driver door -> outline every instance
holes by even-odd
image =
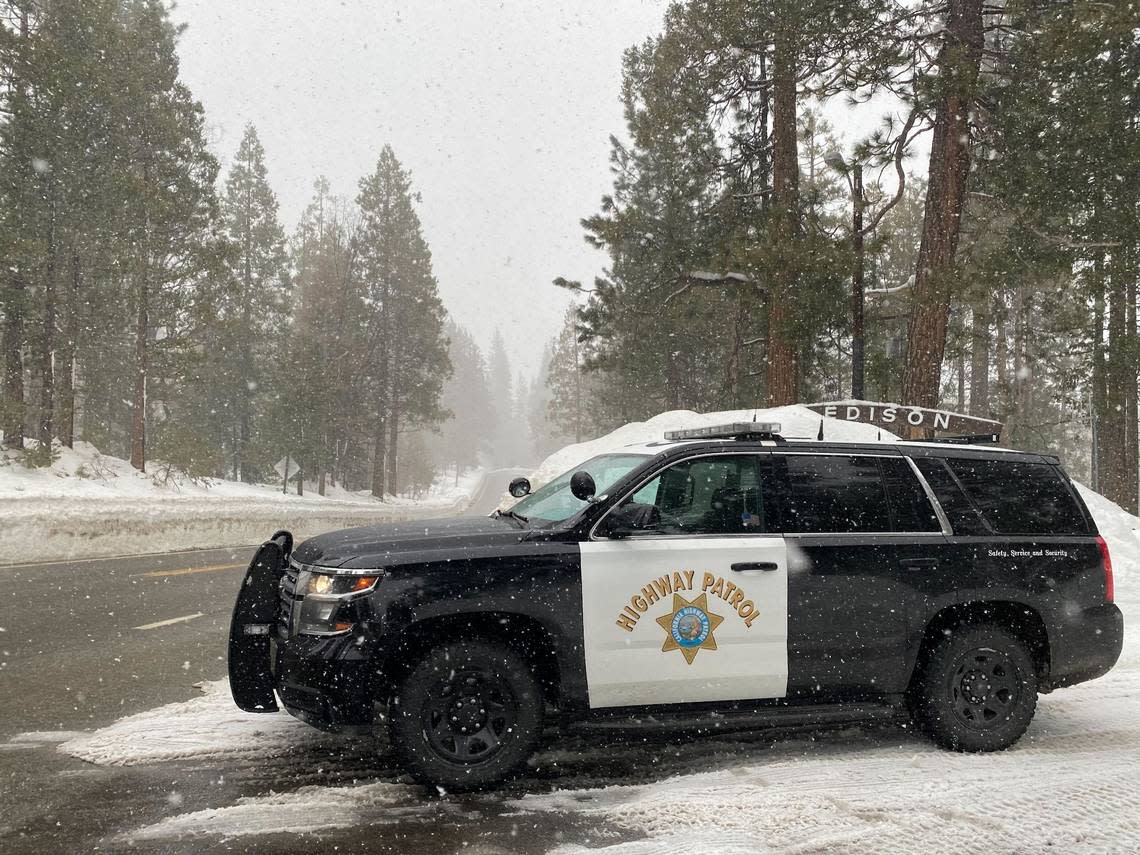
[[[767,533],[757,454],[716,454],[693,457],[672,465],[650,478],[599,521],[590,540],[581,545],[585,661],[590,708],[782,698],[787,691],[787,551],[782,536]]]

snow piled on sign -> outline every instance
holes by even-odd
[[[597,439],[566,446],[545,459],[529,478],[534,489],[589,459],[600,454],[616,452],[628,446],[663,440],[666,431],[721,425],[742,422],[775,422],[781,426],[780,433],[786,438],[817,438],[822,421],[825,440],[868,442],[898,440],[894,434],[871,425],[823,417],[803,406],[793,405],[780,407],[702,413],[686,410],[679,410],[662,413],[646,421],[628,423]]]
[[[158,463],[148,464],[148,473],[137,472],[126,460],[103,455],[89,443],[76,442],[74,450],[63,447],[50,467],[28,468],[0,455],[0,518],[7,561],[31,562],[250,545],[262,542],[275,531],[287,527],[300,539],[326,531],[360,525],[463,513],[482,483],[482,472],[474,471],[456,481],[453,476],[445,476],[419,501],[391,496],[380,502],[365,491],[351,492],[330,484],[322,497],[307,483],[305,496],[283,495],[280,486],[248,484],[220,479],[194,479]]]

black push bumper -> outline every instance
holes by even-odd
[[[228,667],[231,692],[238,707],[249,712],[273,712],[278,709],[274,695],[275,680],[272,671],[270,644],[276,621],[279,599],[280,580],[285,570],[285,563],[292,548],[292,534],[281,530],[259,548],[244,577],[232,615],[228,647]]]
[[[275,644],[275,671],[278,695],[289,713],[313,726],[324,730],[363,734],[370,733],[374,718],[372,664],[353,643],[351,638],[313,638],[296,637]]]
[[[373,719],[370,661],[349,637],[317,637],[291,636],[279,626],[282,579],[292,547],[292,535],[281,531],[258,549],[245,575],[234,609],[229,636],[228,664],[231,692],[238,707],[249,712],[276,712],[279,698],[289,713],[319,729],[354,732],[370,730]]]

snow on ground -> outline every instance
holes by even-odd
[[[191,479],[156,463],[148,464],[148,473],[137,472],[127,461],[100,454],[94,446],[78,441],[73,449],[59,447],[59,456],[50,467],[28,468],[0,457],[0,544],[4,561],[20,563],[170,551],[191,548],[234,547],[260,543],[278,529],[289,528],[300,538],[339,528],[419,517],[462,513],[482,482],[482,472],[474,471],[455,481],[454,476],[443,476],[423,500],[389,497],[382,502],[363,492],[351,492],[330,484],[323,497],[307,482],[305,496],[283,495],[280,486],[247,484],[219,479]]]
[[[227,838],[265,834],[301,833],[354,826],[365,812],[384,812],[390,821],[397,821],[408,807],[415,811],[423,800],[413,788],[396,784],[378,783],[363,786],[341,787],[305,786],[293,792],[241,798],[234,805],[175,815],[125,836],[131,844],[152,840],[209,835],[219,835]]]
[[[224,679],[196,684],[203,694],[187,701],[173,703],[124,718],[92,733],[73,735],[58,746],[60,751],[95,764],[111,766],[127,766],[164,761],[212,759],[222,757],[268,757],[339,740],[314,729],[285,713],[246,713],[237,708],[230,693],[228,681]],[[42,734],[25,734],[16,739],[43,738]]]

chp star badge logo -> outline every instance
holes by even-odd
[[[717,645],[713,634],[724,618],[708,611],[707,595],[703,593],[692,601],[688,601],[678,594],[674,594],[673,599],[672,612],[657,618],[657,623],[665,630],[667,637],[661,652],[680,650],[688,664],[692,664],[699,649],[717,650]]]

